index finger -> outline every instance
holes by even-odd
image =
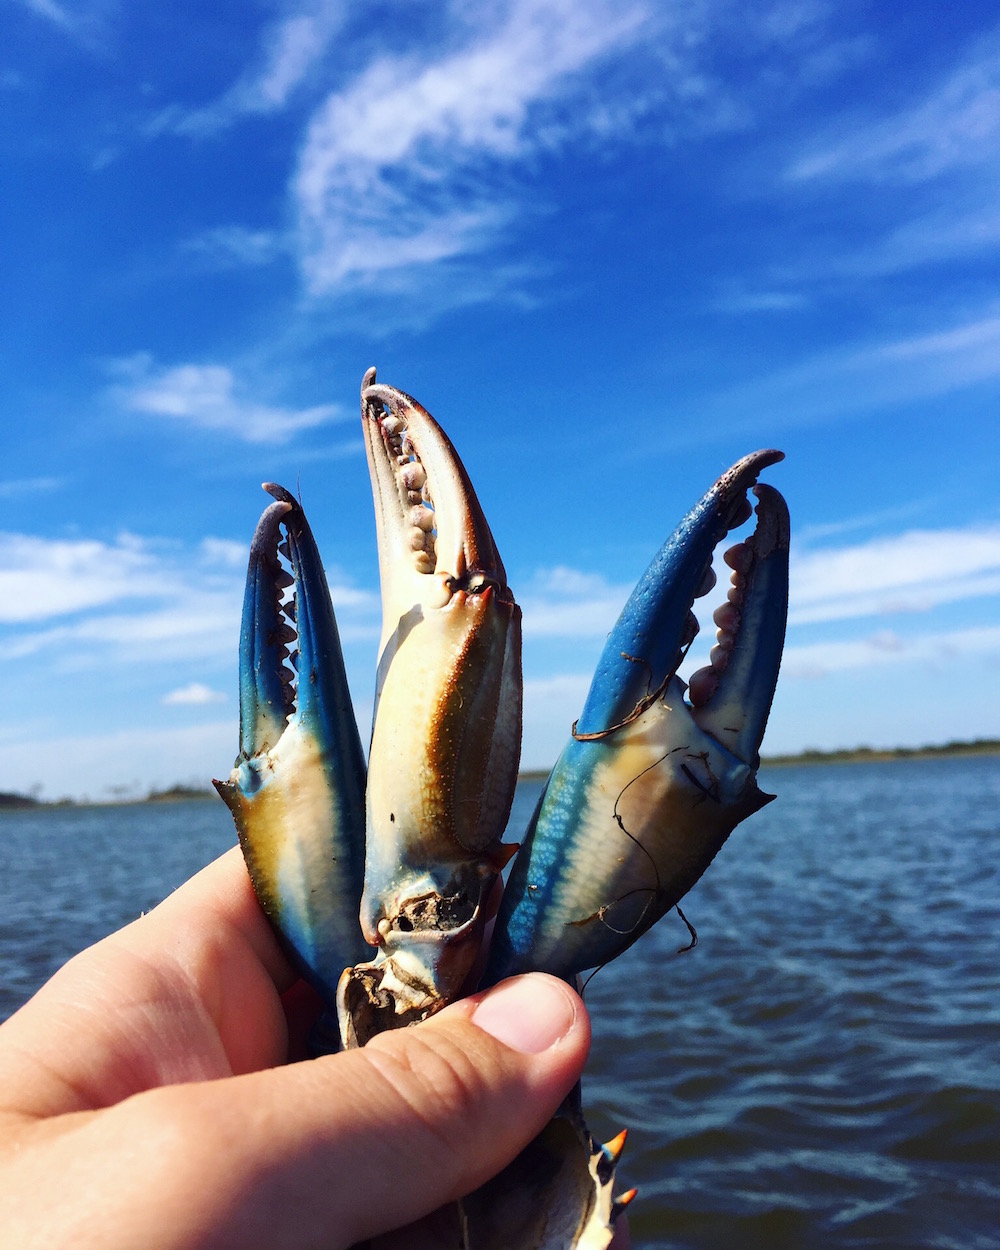
[[[244,1073],[284,1062],[287,1057],[287,1027],[281,997],[297,979],[255,897],[239,851],[234,849],[202,870],[149,913],[73,958],[18,1012],[0,1028],[0,1105],[25,1115],[44,1116],[105,1106],[156,1086]]]

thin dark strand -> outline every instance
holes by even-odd
[[[624,787],[616,798],[613,813],[616,822],[621,830],[639,849],[646,857],[652,869],[655,882],[654,887],[644,887],[650,893],[649,899],[634,923],[627,931],[615,930],[604,918],[603,912],[614,903],[601,908],[598,914],[601,920],[611,931],[624,936],[641,929],[646,916],[654,903],[661,890],[661,881],[655,859],[641,841],[627,829],[617,807],[626,791],[646,774],[664,761],[671,752],[667,752],[644,769]],[[630,896],[627,894],[614,901],[617,903]],[[642,893],[642,888],[628,893]]]
[[[707,786],[698,779],[693,772],[686,764],[681,764],[681,770],[691,783],[701,792],[704,797],[717,803],[721,803],[721,799],[718,793],[718,783],[716,778],[712,778],[714,786]]]
[[[647,682],[647,692],[637,703],[630,713],[619,722],[605,729],[589,733],[581,733],[577,731],[578,719],[574,721],[571,727],[571,736],[579,741],[596,741],[607,737],[635,721],[650,707],[661,698],[676,670],[669,671],[656,690],[649,691],[649,684],[652,680],[652,671],[647,661],[641,658],[622,652],[622,658],[646,667],[648,673]]]
[[[688,944],[678,949],[677,953],[682,954],[694,949],[698,942],[698,937],[696,929],[688,919],[678,904],[676,905],[675,910],[687,928],[691,939]]]

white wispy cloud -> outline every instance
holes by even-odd
[[[37,781],[46,797],[105,797],[121,790],[127,793],[142,793],[150,787],[165,787],[180,781],[207,784],[211,777],[227,777],[235,751],[235,728],[231,719],[201,725],[161,728],[138,724],[113,732],[72,735],[27,734],[15,727],[0,726],[0,741],[4,742],[0,762],[0,788],[24,790]]]
[[[733,424],[733,412],[765,413],[774,426],[808,423],[946,395],[980,383],[1000,378],[1000,313],[994,304],[970,320],[922,333],[866,345],[847,345],[841,350],[816,356],[798,365],[727,389],[707,402],[704,409],[721,428]]]
[[[796,541],[791,555],[789,624],[797,627],[869,617],[924,613],[941,605],[1000,594],[1000,524],[983,524],[933,530],[918,529],[847,544],[806,547]],[[526,639],[560,638],[571,639],[604,638],[613,627],[633,587],[611,582],[601,575],[559,566],[538,571],[519,593]],[[703,632],[691,654],[695,660],[712,645],[711,610],[720,602],[729,583],[729,570],[721,560],[721,547],[716,553],[717,588],[694,606],[702,620]]]
[[[180,249],[182,253],[210,266],[219,268],[234,267],[254,268],[270,264],[289,251],[290,241],[280,232],[263,229],[254,229],[235,224],[210,228],[182,242]]]
[[[236,93],[248,110],[270,111],[283,107],[291,94],[300,84],[324,52],[342,21],[344,3],[318,3],[309,11],[301,11],[287,18],[265,32],[262,44],[266,51],[265,61],[260,71],[237,89]]]
[[[849,521],[835,527],[814,528],[807,546],[801,539],[794,540],[790,564],[789,625],[801,626],[902,613],[919,614],[949,603],[1000,595],[1000,523],[987,523],[939,529],[914,529],[850,543],[816,545],[819,540],[851,529]],[[602,638],[610,632],[633,587],[611,582],[600,574],[558,566],[538,571],[518,592],[526,639],[561,638],[571,639]],[[715,553],[716,589],[694,605],[702,620],[704,634],[715,634],[706,624],[729,584],[730,571],[720,559],[724,544]],[[862,517],[858,526],[871,526],[873,517]],[[878,513],[875,519],[883,523],[888,516]],[[712,645],[700,637],[698,647]]]
[[[524,683],[524,730],[520,765],[525,769],[550,767],[569,737],[572,724],[581,712],[591,680],[591,673],[569,673],[540,678],[526,677]]]
[[[162,701],[165,705],[202,706],[226,701],[226,695],[200,682],[193,682],[185,686],[175,689],[164,695]]]
[[[604,637],[613,626],[631,591],[631,586],[610,583],[601,575],[572,569],[565,566],[536,571],[531,581],[519,594],[523,617],[523,630],[526,638],[562,637],[567,638]]]
[[[20,0],[23,5],[38,16],[65,30],[71,30],[75,27],[77,18],[64,6],[60,4],[55,0]]]
[[[164,593],[163,570],[155,555],[139,539],[125,534],[113,543],[83,539],[52,540],[26,534],[0,533],[0,624],[40,622],[121,601],[127,601]],[[174,578],[167,590],[168,594],[179,588]]]
[[[113,362],[111,369],[121,380],[112,387],[112,396],[124,410],[147,417],[181,422],[198,429],[223,432],[250,442],[284,443],[301,431],[344,418],[339,405],[327,404],[300,409],[263,404],[246,394],[247,389],[228,366],[217,364],[186,364],[158,367],[148,353],[139,354]]]
[[[89,539],[48,539],[26,534],[0,533],[0,628],[6,633],[0,655],[9,662],[44,653],[59,654],[64,664],[85,665],[111,654],[117,663],[160,662],[201,658],[232,659],[236,653],[248,547],[226,540],[208,537],[193,548],[126,535],[111,543]],[[334,570],[327,571],[343,640],[368,639],[378,636],[379,602],[377,592],[354,586]]]
[[[920,515],[933,500],[933,495],[927,496],[916,495],[909,498],[905,503],[877,509],[863,513],[839,516],[836,520],[821,522],[808,522],[804,525],[797,527],[795,535],[797,541],[807,548],[819,542],[853,532],[880,530],[886,531],[892,527]]]
[[[784,313],[800,311],[809,301],[801,292],[775,289],[735,289],[717,298],[712,306],[721,312],[738,316],[754,316],[761,313]]]
[[[499,171],[529,155],[539,141],[532,129],[538,107],[574,90],[574,75],[634,39],[646,16],[637,4],[577,3],[573,0],[513,0],[496,24],[434,58],[424,49],[412,56],[380,56],[344,89],[331,94],[310,123],[294,184],[306,277],[313,292],[330,291],[343,282],[478,251],[491,242],[519,210]]]
[[[548,198],[536,179],[540,162],[567,156],[576,164],[581,148],[615,150],[638,141],[662,146],[724,130],[752,130],[777,94],[781,99],[828,81],[864,54],[830,27],[826,6],[776,0],[752,12],[735,13],[726,0],[685,0],[682,4],[656,5],[646,0],[502,0],[478,7],[456,0],[414,17],[411,32],[364,38],[346,19],[346,2],[297,7],[263,33],[260,56],[232,87],[203,108],[172,105],[151,123],[151,133],[214,134],[246,116],[285,109],[303,83],[338,82],[308,122],[291,187],[294,232],[230,225],[203,232],[183,248],[217,264],[262,265],[289,251],[296,252],[310,294],[350,296],[375,286],[398,297],[389,317],[405,319],[398,298],[421,282],[421,308],[412,314],[425,320],[445,306],[474,303],[542,285],[551,258],[497,255],[524,225],[555,208],[559,196]],[[732,300],[741,312],[787,308],[800,297],[775,288]],[[350,54],[333,65],[328,51],[342,31]]]
[[[995,31],[974,48],[967,59],[927,96],[908,107],[864,126],[852,117],[848,134],[797,160],[788,173],[795,180],[827,179],[922,182],[957,168],[985,166],[995,172],[1000,155],[1000,32]]]
[[[205,537],[201,542],[199,548],[202,561],[210,566],[228,567],[241,570],[245,568],[248,560],[248,550],[245,544],[232,540],[213,537]]]
[[[104,54],[108,48],[110,20],[109,6],[101,0],[75,0],[72,4],[62,3],[58,0],[19,0],[21,5],[48,24],[50,30],[57,31],[78,46],[91,53]]]
[[[891,630],[879,631],[863,639],[823,642],[786,646],[782,662],[782,678],[815,679],[837,672],[890,664],[909,665],[926,670],[957,659],[1000,655],[1000,627],[989,626],[926,634],[914,637],[904,637]]]
[[[908,79],[909,102],[878,114],[862,115],[848,91],[833,121],[817,110],[812,144],[788,160],[770,190],[786,205],[790,196],[854,196],[849,184],[862,183],[878,200],[864,200],[860,217],[856,205],[846,201],[835,245],[810,231],[796,254],[781,257],[756,283],[766,290],[808,292],[811,300],[861,279],[885,279],[926,266],[995,255],[1000,239],[1000,36],[999,27],[973,45],[953,68],[929,88]],[[722,311],[742,311],[738,296],[731,308],[724,297],[717,305]],[[888,93],[873,92],[868,100],[881,101]]]
[[[217,98],[199,107],[169,106],[150,122],[148,129],[153,134],[166,132],[200,137],[216,135],[245,117],[275,113],[287,107],[291,99],[322,62],[343,23],[347,7],[346,0],[316,0],[312,3],[295,5],[290,13],[262,28],[256,61]]]
[[[47,652],[58,654],[62,668],[85,668],[111,654],[116,664],[163,663],[201,659],[228,659],[235,655],[239,634],[240,595],[234,590],[229,594],[200,590],[189,592],[183,607],[140,605],[130,612],[108,612],[91,614],[64,624],[34,630],[6,641],[4,659],[15,660]]]
[[[1000,594],[1000,524],[937,530],[917,530],[839,548],[793,554],[790,571],[790,624],[799,625],[904,612],[923,612],[946,603]]]
[[[960,260],[995,251],[1000,244],[1000,209],[996,206],[1000,180],[992,184],[987,179],[977,179],[972,187],[951,184],[946,202],[942,205],[935,196],[930,203],[911,201],[904,206],[907,218],[883,235],[858,248],[822,258],[811,279],[827,281],[833,278],[878,277],[889,276],[943,261]]]
[[[64,484],[63,479],[50,476],[39,476],[35,477],[0,481],[0,499],[15,499],[38,494],[48,494],[61,488]]]

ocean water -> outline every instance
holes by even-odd
[[[1000,1241],[1000,757],[766,769],[760,783],[780,798],[739,828],[683,908],[700,933],[697,948],[680,956],[687,929],[671,916],[586,986],[596,1036],[583,1094],[591,1127],[606,1138],[626,1124],[631,1132],[619,1172],[623,1185],[640,1188],[629,1215],[634,1246],[722,1250],[993,1249]],[[67,956],[147,909],[235,840],[229,815],[219,801],[0,813],[0,1017],[10,1014]],[[525,783],[517,795],[511,836],[523,829],[539,789]]]

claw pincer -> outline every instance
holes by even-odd
[[[517,775],[521,728],[520,610],[514,602],[493,537],[465,469],[445,434],[425,409],[404,393],[376,383],[373,369],[362,383],[362,411],[375,504],[383,605],[383,621],[367,794],[367,851],[361,925],[367,941],[379,949],[375,960],[345,973],[339,998],[344,1043],[363,1042],[375,1032],[412,1023],[457,997],[482,949],[487,899],[509,854],[499,843],[508,819]]]
[[[327,1046],[334,1006],[342,1045],[363,1045],[376,1033],[416,1023],[473,988],[482,962],[490,895],[515,848],[501,844],[518,774],[522,694],[520,617],[493,536],[464,466],[444,431],[414,398],[379,383],[371,369],[362,381],[362,419],[375,505],[383,615],[367,779],[325,576],[301,506],[279,486],[253,537],[241,636],[240,753],[229,781],[215,784],[232,811],[259,900],[298,966],[327,1003],[318,1046]],[[759,751],[778,675],[787,611],[789,520],[779,492],[756,479],[783,454],[760,450],[729,468],[682,521],[638,583],[604,649],[582,712],[546,785],[506,884],[481,987],[521,972],[543,970],[570,980],[615,958],[683,897],[700,877],[737,824],[770,800],[756,785]],[[625,1134],[601,1146],[585,1128],[578,1085],[542,1134],[505,1171],[461,1202],[457,1215],[464,1250],[603,1250],[632,1191],[614,1196],[615,1168]],[[677,673],[698,627],[691,605],[712,588],[714,549],[752,516],[751,489],[757,498],[754,533],[723,553],[732,573],[727,601],[714,613],[719,635],[708,664],[685,683]]]
[[[757,788],[758,752],[777,679],[787,611],[788,519],[785,503],[773,488],[756,486],[758,520],[753,536],[726,554],[734,574],[727,604],[715,614],[721,628],[710,666],[692,677],[689,703],[677,671],[696,628],[690,604],[714,582],[711,563],[715,546],[750,514],[746,494],[763,468],[782,458],[780,452],[764,451],[744,458],[724,474],[680,524],[636,586],[604,648],[582,713],[551,775],[508,881],[491,949],[487,982],[532,969],[568,976],[608,963],[639,937],[696,883],[736,825],[771,799]]]
[[[275,499],[260,519],[251,547],[240,639],[240,752],[229,780],[214,783],[233,815],[257,898],[304,977],[320,992],[330,1011],[335,1010],[336,988],[343,968],[364,957],[365,944],[356,922],[363,884],[365,763],[351,703],[334,612],[316,544],[301,507],[283,487],[264,484]]]

